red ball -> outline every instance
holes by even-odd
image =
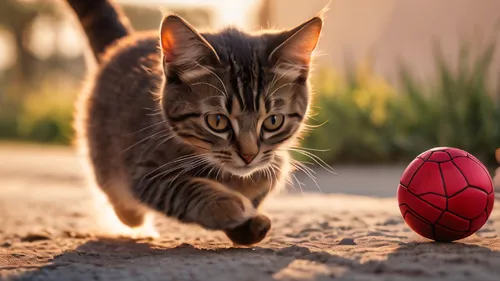
[[[493,208],[494,202],[494,190],[492,180],[486,168],[477,158],[466,152],[457,148],[439,147],[424,152],[411,162],[402,175],[397,194],[400,211],[405,221],[409,227],[422,236],[433,240],[449,242],[467,237],[479,230],[486,222]]]

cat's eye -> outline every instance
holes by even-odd
[[[266,131],[270,132],[274,132],[280,129],[282,126],[284,122],[284,115],[280,114],[274,114],[276,115],[271,115],[264,120],[263,127]]]
[[[207,124],[214,132],[221,133],[228,131],[230,128],[230,124],[229,120],[225,115],[221,114],[210,114],[206,115],[206,122]]]

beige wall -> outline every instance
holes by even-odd
[[[342,68],[346,59],[360,60],[372,53],[375,58],[375,70],[389,78],[394,78],[396,74],[396,67],[399,59],[406,61],[422,78],[432,74],[433,66],[433,40],[438,38],[446,55],[451,58],[456,57],[460,38],[468,38],[474,42],[485,41],[486,38],[494,38],[498,41],[498,35],[492,33],[500,17],[500,0],[494,0],[332,0],[326,20],[322,41],[319,46],[320,59],[316,62]],[[291,27],[315,15],[327,4],[329,0],[269,0],[270,17],[269,21],[271,26],[282,27]],[[496,55],[494,63],[500,66],[500,56]]]

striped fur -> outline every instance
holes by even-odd
[[[310,57],[319,36],[321,21],[318,17],[294,29],[253,35],[234,29],[227,29],[214,33],[199,33],[177,16],[167,16],[162,23],[159,36],[153,33],[135,34],[119,40],[103,55],[99,71],[92,76],[77,106],[76,125],[80,147],[87,153],[96,182],[107,195],[121,221],[132,227],[140,227],[148,210],[154,210],[187,223],[195,223],[209,229],[223,230],[234,243],[253,244],[263,239],[270,227],[270,220],[257,209],[270,191],[282,185],[290,171],[289,146],[294,145],[307,115],[310,97],[308,83],[308,63],[296,59]],[[212,114],[226,119],[230,129],[219,131],[211,128],[207,119]],[[302,50],[298,49],[295,41],[288,39],[301,37],[314,41]],[[277,66],[287,61],[291,72]]]

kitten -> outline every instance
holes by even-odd
[[[269,192],[282,184],[290,171],[289,149],[294,149],[307,117],[310,101],[308,78],[312,53],[316,47],[322,28],[322,18],[315,17],[290,30],[249,34],[233,28],[224,29],[216,33],[200,33],[179,16],[169,15],[163,19],[159,33],[134,33],[120,11],[107,0],[68,0],[83,26],[99,67],[82,95],[77,107],[76,122],[77,136],[82,147],[87,153],[96,182],[107,196],[118,218],[131,228],[143,225],[145,214],[153,210],[186,223],[195,223],[207,229],[224,231],[234,243],[245,245],[260,242],[267,234],[271,226],[269,218],[259,212],[258,207]]]

